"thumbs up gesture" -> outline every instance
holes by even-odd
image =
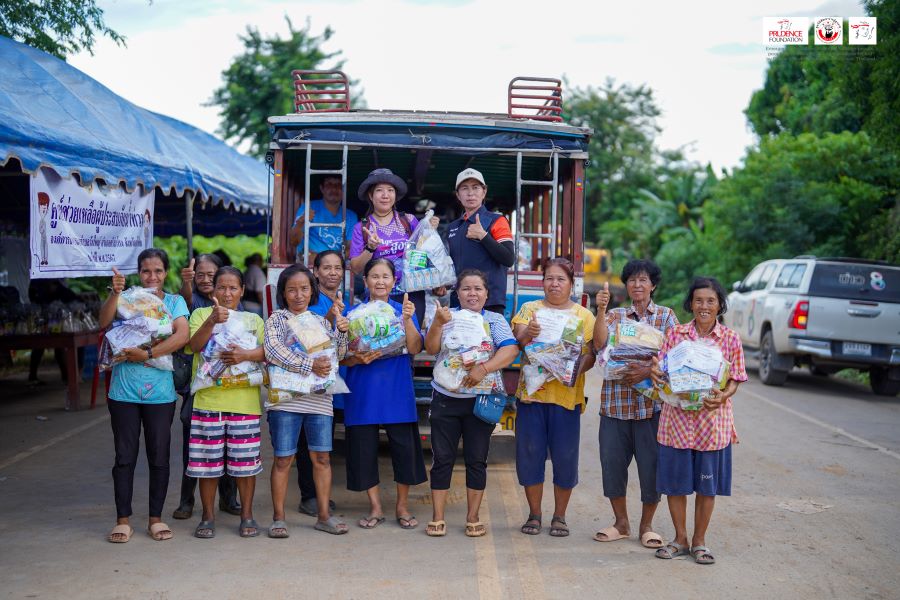
[[[111,287],[112,294],[118,295],[124,290],[125,284],[125,276],[120,273],[114,266],[112,269],[113,274]]]
[[[469,225],[467,229],[466,236],[469,239],[479,241],[483,239],[488,233],[482,226],[480,220],[480,215],[476,214],[474,223]]]
[[[228,320],[229,313],[229,309],[223,306],[221,306],[217,298],[213,297],[213,301],[214,305],[210,318],[212,318],[214,324],[223,323]]]
[[[439,325],[443,325],[451,321],[452,315],[450,309],[441,305],[439,301],[435,300],[436,307],[437,306],[434,318],[434,323]]]
[[[415,313],[415,306],[413,302],[408,299],[408,293],[404,293],[402,305],[402,317],[405,322],[409,321]]]
[[[191,258],[189,265],[181,270],[181,276],[183,284],[189,285],[194,281],[195,273],[194,269],[195,265],[195,259]]]
[[[529,323],[526,330],[527,334],[532,340],[541,334],[541,327],[535,315],[533,314]]]
[[[611,297],[609,290],[609,283],[605,282],[602,290],[598,291],[595,298],[597,309],[597,314],[605,313]]]
[[[342,316],[344,308],[344,304],[341,298],[337,298],[333,303],[326,317],[330,321],[336,325],[337,323],[337,319]]]

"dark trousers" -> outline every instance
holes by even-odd
[[[195,493],[198,479],[186,476],[189,458],[189,450],[191,419],[193,408],[193,395],[185,392],[182,396],[182,407],[180,413],[183,437],[182,442],[182,479],[179,504],[180,508],[195,505]],[[237,487],[233,477],[226,473],[218,479],[219,501],[234,507],[237,503]]]
[[[434,390],[430,411],[433,461],[430,473],[431,488],[437,490],[447,490],[450,486],[452,471],[456,460],[459,443],[462,438],[466,473],[466,487],[475,490],[484,490],[486,486],[486,468],[491,436],[495,426],[480,419],[473,414],[475,398],[452,398]]]
[[[626,497],[628,470],[632,460],[636,460],[641,490],[641,502],[645,504],[654,504],[660,501],[660,495],[657,491],[657,470],[658,452],[657,435],[660,412],[656,412],[650,419],[630,420],[601,416],[599,431],[599,444],[604,496],[610,498]]]
[[[166,497],[170,471],[169,465],[170,451],[170,432],[175,410],[175,402],[159,404],[147,404],[117,401],[109,398],[108,404],[115,447],[115,462],[112,472],[117,513],[119,518],[132,516],[132,505],[134,473],[138,457],[141,430],[143,426],[145,447],[149,470],[149,517],[160,517]]]
[[[296,456],[296,464],[298,475],[298,484],[301,496],[301,502],[316,498],[316,492],[313,477],[313,465],[310,457],[305,427],[301,427],[300,436],[298,440],[298,448]],[[343,422],[343,410],[339,409],[334,409],[334,417],[332,421],[332,439],[334,439],[335,424],[339,421]]]
[[[365,491],[380,483],[378,464],[379,425],[354,425],[346,427],[347,443],[346,467],[347,471],[347,489],[353,491]],[[388,424],[382,425],[388,438],[395,482],[400,484],[417,485],[427,480],[419,432],[417,422]]]

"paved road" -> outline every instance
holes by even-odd
[[[104,409],[67,414],[59,410],[62,386],[52,386],[40,395],[27,394],[19,381],[4,381],[0,417],[0,598],[244,598],[249,597],[400,598],[579,598],[616,597],[859,598],[900,598],[900,400],[873,397],[863,386],[799,373],[783,388],[764,387],[752,376],[736,398],[736,420],[741,443],[734,451],[734,497],[719,500],[708,538],[719,563],[705,568],[686,560],[659,561],[633,539],[605,545],[591,541],[593,532],[611,523],[611,512],[601,492],[596,436],[598,421],[594,402],[583,419],[580,478],[568,515],[572,537],[524,536],[517,529],[528,512],[511,463],[491,465],[483,519],[490,524],[487,538],[465,539],[463,471],[455,472],[448,517],[449,533],[444,539],[428,539],[423,530],[403,531],[390,521],[372,532],[357,529],[340,538],[313,531],[313,519],[291,511],[289,516],[290,540],[240,539],[235,533],[239,518],[222,514],[216,540],[197,540],[190,535],[197,521],[171,521],[176,539],[158,544],[139,531],[128,545],[110,545],[103,538],[113,523],[111,476],[112,441]],[[343,462],[335,457],[338,512],[350,522],[366,511],[364,495],[344,491]],[[268,477],[261,477],[255,507],[260,523],[268,522]],[[135,506],[138,516],[146,509],[146,466],[138,467]],[[424,523],[430,511],[427,485],[413,491],[415,512]],[[173,472],[166,512],[171,513],[177,493],[177,459],[173,454]],[[655,524],[666,539],[674,533],[663,505]],[[636,473],[632,472],[628,505],[637,516]],[[297,506],[297,492],[292,488],[288,504]],[[386,501],[392,497],[391,486],[385,486]]]

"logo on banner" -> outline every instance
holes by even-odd
[[[770,45],[806,45],[808,42],[808,35],[809,19],[805,17],[765,17],[763,20],[763,43]]]
[[[820,45],[840,45],[842,36],[843,28],[841,19],[836,17],[825,17],[821,18],[817,18],[815,22],[815,44]]]
[[[850,17],[848,20],[848,41],[850,45],[876,45],[877,41],[876,28],[877,19],[874,17]]]

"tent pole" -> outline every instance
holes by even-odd
[[[193,215],[193,191],[186,189],[184,194],[185,202],[186,231],[187,247],[187,255],[186,264],[188,264],[193,256],[193,229],[192,225]]]

